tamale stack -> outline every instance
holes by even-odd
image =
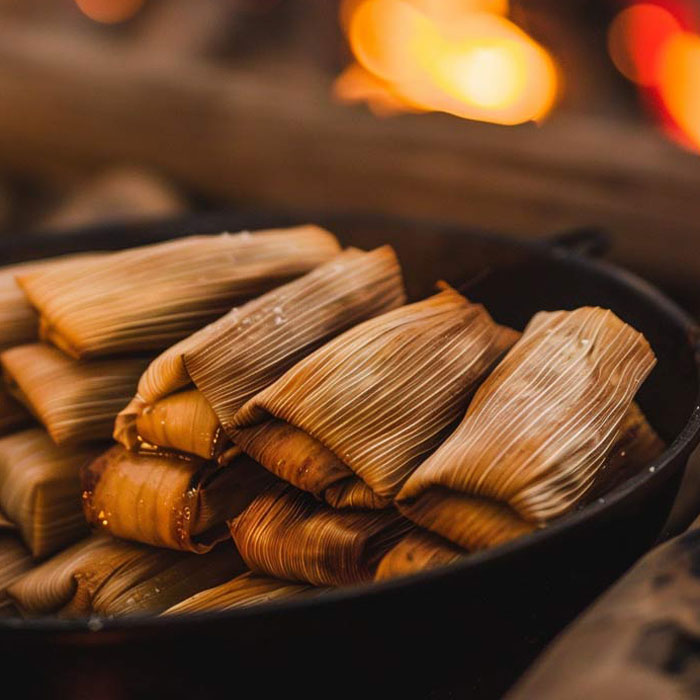
[[[518,337],[516,332],[496,324],[482,306],[473,304],[452,288],[448,288],[423,301],[396,309],[359,325],[330,342],[294,366],[277,381],[247,402],[234,417],[234,442],[279,477],[337,507],[380,508],[388,505],[416,466],[439,444],[456,420],[463,415],[471,395],[491,367]]]
[[[74,360],[52,346],[40,342],[11,348],[0,355],[5,384],[11,393],[26,406],[41,421],[56,444],[78,444],[110,438],[115,417],[133,393],[140,375],[148,364],[149,358],[122,358],[88,361]]]
[[[399,508],[410,520],[469,550],[501,543],[531,530],[568,511],[588,493],[619,440],[626,441],[626,418],[638,389],[655,364],[655,356],[643,336],[606,309],[584,307],[571,312],[540,313],[535,316],[520,339],[477,392],[457,430],[410,477],[396,499]],[[644,439],[641,444],[658,450],[658,443]],[[641,414],[633,409],[632,420],[640,421]]]
[[[81,506],[80,467],[100,453],[100,447],[70,447],[56,446],[44,430],[36,428],[20,432],[0,439],[0,505],[10,520],[16,524],[24,542],[34,557],[45,557],[76,540],[88,532]]]
[[[405,300],[400,268],[393,250],[385,246],[370,252],[349,249],[306,275],[251,301],[172,347],[153,361],[141,378],[136,396],[117,418],[114,437],[130,449],[152,446],[192,453],[207,459],[218,457],[223,451],[231,431],[233,415],[247,400],[276,380],[296,362],[328,340],[358,323],[400,306]]]
[[[23,615],[30,617],[57,613],[61,617],[79,617],[94,614],[105,616],[121,616],[142,613],[157,614],[201,590],[217,585],[243,572],[244,566],[231,544],[224,544],[205,555],[199,556],[117,540],[107,535],[98,534],[83,540],[48,560],[22,577],[8,588],[8,596]]]
[[[255,499],[231,524],[231,533],[240,555],[252,571],[277,578],[310,583],[321,587],[371,581],[381,557],[413,526],[392,509],[365,511],[337,510],[320,503],[312,496],[280,482],[271,487]]]
[[[229,466],[218,468],[216,464],[193,457],[145,455],[129,451],[117,444],[86,465],[82,472],[83,504],[86,519],[91,525],[123,538],[157,546],[199,553],[207,552],[217,543],[229,537],[226,521],[240,513],[273,479],[269,473],[246,456],[240,456]]]
[[[215,587],[200,592],[168,609],[162,614],[167,615],[211,611],[222,611],[262,604],[305,595],[318,595],[326,589],[305,584],[295,583],[274,579],[248,572],[232,580]]]
[[[40,338],[52,343],[74,358],[82,358],[164,349],[229,311],[231,307],[304,274],[339,253],[339,244],[331,234],[315,226],[302,226],[289,229],[211,236],[195,236],[104,255],[94,260],[76,260],[74,264],[18,275],[17,281],[40,316]]]

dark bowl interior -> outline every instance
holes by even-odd
[[[81,689],[108,682],[111,697],[129,697],[143,692],[200,697],[239,685],[242,674],[254,675],[259,689],[301,689],[303,693],[386,692],[409,694],[468,692],[474,697],[497,697],[517,676],[543,645],[657,538],[674,497],[683,468],[700,430],[698,332],[692,321],[657,290],[628,273],[544,242],[522,242],[506,237],[427,224],[333,216],[308,217],[336,232],[345,244],[368,248],[389,242],[401,259],[410,296],[415,299],[432,293],[436,279],[444,279],[487,307],[496,319],[521,330],[535,311],[593,305],[606,306],[646,335],[659,361],[639,395],[640,404],[670,447],[648,470],[616,488],[601,501],[567,516],[542,531],[448,567],[380,585],[351,587],[318,599],[270,605],[247,610],[169,619],[137,618],[88,624],[84,621],[0,621],[0,651],[6,661],[28,653],[47,660],[34,680],[43,690],[77,696]],[[183,235],[298,223],[299,217],[219,212],[164,222],[102,227],[0,242],[3,263],[79,250],[121,248]],[[322,678],[338,683],[332,690]]]

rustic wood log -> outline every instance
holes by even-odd
[[[253,205],[304,210],[368,210],[503,229],[531,237],[574,225],[595,224],[609,228],[617,237],[616,259],[675,284],[696,285],[700,259],[688,252],[697,245],[700,174],[697,158],[676,148],[650,129],[560,115],[541,127],[508,128],[472,123],[442,115],[414,115],[379,121],[364,109],[333,105],[328,83],[240,73],[192,60],[145,61],[143,54],[81,36],[72,38],[6,21],[0,28],[0,160],[18,172],[50,172],[58,161],[87,169],[109,162],[136,162],[151,166],[200,191]]]
[[[650,552],[559,637],[508,695],[506,700],[560,700],[582,700],[592,698],[599,700],[673,700],[700,697],[700,529],[700,517],[687,532]]]

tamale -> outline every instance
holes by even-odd
[[[477,392],[459,428],[410,477],[397,497],[398,508],[414,522],[465,548],[475,549],[503,542],[531,530],[568,511],[588,493],[619,440],[625,440],[626,418],[637,390],[655,364],[654,354],[643,336],[610,312],[599,308],[585,307],[573,311],[541,312],[533,318],[522,337]]]
[[[352,328],[294,366],[276,382],[248,401],[234,417],[234,442],[248,454],[278,476],[337,507],[379,508],[388,505],[410,473],[441,440],[464,412],[473,392],[490,368],[518,337],[516,332],[496,324],[482,306],[473,304],[452,288],[448,288],[423,301],[396,309]]]
[[[110,438],[114,419],[119,410],[127,403],[135,388],[140,375],[149,362],[149,358],[125,358],[85,361],[74,360],[53,347],[42,343],[36,343],[8,349],[0,355],[4,379],[9,391],[29,409],[43,424],[56,444],[77,444]]]
[[[0,387],[0,436],[7,434],[29,425],[32,420],[31,415],[25,407],[20,404],[17,400]]]
[[[75,358],[95,357],[110,354],[164,349],[229,311],[233,305],[249,299],[305,273],[337,254],[341,248],[333,235],[315,226],[301,226],[289,229],[211,236],[195,236],[104,255],[95,260],[77,260],[75,264],[18,275],[17,281],[40,316],[40,336]]]
[[[271,578],[248,572],[220,585],[200,592],[168,609],[162,614],[166,615],[213,611],[223,611],[243,607],[247,607],[304,595],[316,595],[327,589],[304,584],[290,582]]]
[[[85,539],[48,560],[22,577],[8,588],[8,595],[20,612],[29,617],[54,614],[64,617],[79,617],[94,614],[105,616],[121,616],[142,613],[159,613],[199,591],[219,584],[244,571],[244,566],[234,547],[227,543],[204,555],[199,556],[117,540],[107,535],[99,534]]]
[[[319,502],[310,495],[283,483],[278,483],[269,488],[254,500],[231,524],[231,533],[240,554],[251,570],[277,578],[310,583],[316,585],[341,585],[371,580],[381,557],[413,526],[392,509],[380,511],[342,511],[333,509]]]
[[[386,580],[449,564],[466,555],[467,552],[438,536],[430,532],[415,530],[410,532],[385,554],[380,562],[375,575],[375,581]]]
[[[7,588],[31,569],[34,564],[31,554],[14,534],[2,533],[0,537],[0,616],[7,615],[11,602],[7,596]]]
[[[157,546],[200,553],[207,552],[216,544],[229,536],[226,521],[241,512],[272,480],[270,473],[245,456],[241,456],[228,466],[220,468],[199,458],[138,454],[116,445],[85,466],[82,472],[84,513],[89,523],[119,537]]]
[[[0,505],[11,521],[16,524],[25,543],[35,558],[46,556],[76,540],[88,531],[81,508],[81,487],[79,471],[82,465],[100,452],[100,447],[69,448],[55,445],[44,430],[36,428],[20,432],[0,439]]]
[[[273,382],[300,359],[331,338],[360,322],[401,305],[405,297],[399,264],[392,249],[386,245],[369,253],[350,249],[304,276],[238,308],[169,349],[153,361],[140,380],[137,395],[117,418],[114,437],[132,450],[144,442],[212,458],[224,449],[226,434],[220,430],[231,431],[232,416],[248,399]]]

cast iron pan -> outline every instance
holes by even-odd
[[[517,677],[545,643],[659,537],[689,455],[700,436],[698,328],[674,303],[637,277],[586,256],[602,246],[600,238],[584,232],[549,243],[525,242],[491,234],[413,223],[340,217],[308,217],[336,232],[344,243],[367,248],[390,242],[401,258],[411,298],[426,296],[437,278],[459,286],[472,300],[484,303],[498,321],[522,329],[534,312],[591,304],[608,307],[645,334],[657,354],[658,364],[640,393],[640,404],[670,447],[647,469],[595,503],[565,517],[545,529],[493,550],[477,553],[452,566],[379,585],[350,587],[310,601],[296,600],[241,611],[176,618],[69,621],[0,621],[0,662],[10,671],[29,660],[33,671],[18,678],[25,690],[48,697],[130,698],[135,697],[208,697],[276,694],[337,696],[351,694],[420,697],[498,697]],[[80,250],[121,248],[191,234],[300,223],[299,217],[219,212],[166,221],[124,226],[112,225],[59,234],[45,234],[0,242],[2,263]]]

